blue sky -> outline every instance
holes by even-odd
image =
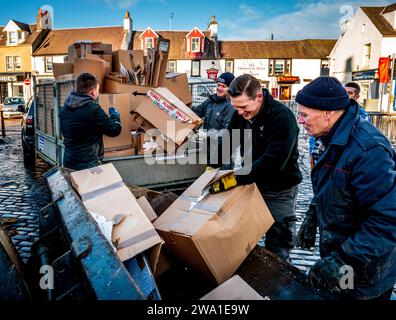
[[[358,1],[328,0],[321,1],[299,0],[238,1],[234,0],[211,1],[203,0],[196,1],[186,0],[182,1],[170,0],[99,0],[39,1],[33,0],[16,2],[9,0],[0,0],[1,5],[0,18],[0,25],[4,25],[11,19],[34,24],[38,8],[45,6],[51,6],[54,11],[54,25],[56,29],[66,28],[121,25],[124,14],[126,10],[130,11],[134,24],[134,29],[141,30],[149,26],[156,30],[170,30],[169,16],[173,13],[172,30],[190,30],[195,26],[205,30],[209,22],[211,15],[215,15],[219,25],[219,39],[248,40],[267,40],[273,34],[275,40],[281,40],[311,38],[337,38],[340,32],[340,22],[354,13],[359,6],[376,6],[388,4],[396,1],[378,0],[362,0]]]

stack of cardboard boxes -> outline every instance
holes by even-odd
[[[166,73],[170,44],[169,40],[159,39],[156,48],[148,49],[147,58],[142,50],[122,50],[112,51],[112,45],[98,42],[83,41],[71,45],[68,50],[67,63],[53,63],[53,69],[55,80],[65,80],[76,79],[78,75],[84,72],[88,72],[96,76],[99,82],[99,104],[107,113],[110,107],[114,107],[121,113],[122,132],[118,137],[112,138],[104,137],[105,157],[120,157],[141,154],[155,150],[164,150],[169,153],[174,153],[181,144],[186,141],[192,129],[199,127],[202,121],[188,106],[192,101],[186,74]]]

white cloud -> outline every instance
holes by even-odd
[[[246,8],[240,18],[229,21],[224,21],[218,25],[220,30],[222,39],[233,39],[264,40],[269,39],[273,33],[275,40],[279,40],[311,38],[328,38],[337,39],[340,33],[340,21],[348,16],[353,15],[354,11],[360,6],[379,6],[392,3],[394,1],[376,0],[355,0],[347,2],[342,0],[316,2],[304,0],[296,3],[294,7],[295,11],[273,17],[268,19],[257,17],[259,11],[254,11],[255,22],[261,19],[265,22],[259,23],[252,23],[245,18],[252,12]],[[341,8],[347,9],[340,13]]]

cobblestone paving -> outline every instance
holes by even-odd
[[[30,255],[30,248],[33,242],[38,239],[38,216],[40,208],[46,205],[50,201],[49,197],[42,174],[51,167],[38,158],[36,161],[36,168],[33,170],[25,169],[23,163],[20,134],[11,134],[0,140],[0,219],[7,227],[11,232],[13,242],[25,263]]]

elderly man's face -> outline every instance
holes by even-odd
[[[298,104],[298,117],[297,119],[299,124],[302,124],[308,135],[318,137],[326,135],[330,131],[332,124],[330,120],[330,116],[331,112],[327,111],[318,110],[306,107],[302,105]]]

